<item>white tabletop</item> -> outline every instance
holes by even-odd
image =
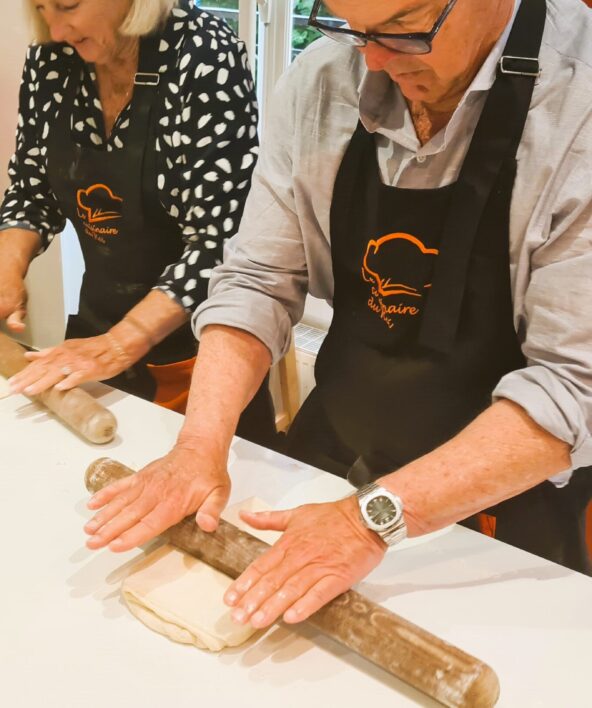
[[[119,417],[119,437],[109,446],[90,446],[19,395],[0,401],[0,520],[3,544],[0,584],[0,703],[8,707],[105,708],[227,706],[267,708],[299,706],[433,706],[437,704],[305,626],[294,630],[280,624],[252,639],[245,647],[212,654],[174,643],[149,630],[131,616],[120,599],[119,584],[140,550],[121,555],[88,552],[82,527],[88,516],[83,474],[90,461],[106,455],[137,469],[170,449],[181,423],[181,417],[135,398],[97,386],[92,390]],[[592,690],[589,680],[592,655],[592,579],[456,526],[451,532],[406,550],[392,549],[381,566],[357,589],[396,612],[491,665],[500,677],[502,693],[498,706],[572,708],[592,705]],[[337,498],[349,488],[345,482],[238,439],[233,445],[233,502],[255,494],[277,508]]]

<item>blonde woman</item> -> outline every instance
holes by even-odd
[[[206,296],[210,271],[221,260],[223,240],[233,234],[239,222],[257,152],[257,106],[244,48],[224,22],[196,8],[191,0],[29,0],[26,4],[36,32],[36,43],[29,47],[21,90],[17,149],[10,166],[11,183],[0,209],[0,315],[16,333],[23,328],[27,296],[23,280],[30,262],[71,220],[78,234],[86,266],[78,315],[69,319],[64,345],[29,355],[33,363],[11,381],[14,392],[38,393],[54,385],[64,390],[89,380],[106,380],[117,387],[178,410],[184,407],[196,346],[187,317]],[[263,415],[272,420],[265,400]]]

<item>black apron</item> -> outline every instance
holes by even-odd
[[[50,132],[48,151],[49,181],[63,213],[72,223],[78,235],[86,268],[81,287],[79,313],[69,319],[65,338],[87,338],[105,333],[148,294],[166,267],[179,260],[184,248],[178,226],[161,205],[157,192],[156,153],[152,122],[154,105],[158,94],[157,37],[151,37],[140,42],[139,82],[135,85],[129,114],[130,126],[125,149],[112,151],[80,146],[72,138],[71,123],[75,99],[85,66],[77,56],[72,57],[72,70],[57,119]],[[190,325],[186,323],[154,348],[138,364],[106,383],[149,400],[154,398],[156,384],[146,368],[146,363],[161,365],[185,360],[196,356],[196,343]]]
[[[358,124],[336,177],[331,212],[331,242],[335,284],[333,321],[317,359],[315,371],[317,385],[294,422],[288,438],[288,453],[360,485],[399,468],[448,441],[491,404],[491,393],[504,374],[527,366],[514,328],[509,268],[509,212],[516,171],[516,155],[528,112],[538,66],[537,60],[503,59],[502,68],[512,74],[500,73],[489,95],[456,184],[439,189],[413,190],[388,187],[381,182],[374,137]],[[487,512],[496,519],[496,538],[580,570],[590,569],[574,504],[561,504],[569,495],[547,482]],[[504,53],[513,57],[538,57],[545,18],[545,0],[523,0]]]
[[[80,294],[79,313],[68,320],[66,338],[85,338],[104,334],[149,293],[166,267],[181,257],[184,247],[178,225],[161,205],[157,188],[157,156],[155,135],[156,105],[160,83],[166,83],[166,75],[159,75],[159,36],[152,35],[140,41],[139,68],[135,81],[129,116],[130,124],[125,148],[111,151],[78,145],[72,138],[71,117],[84,66],[77,55],[72,56],[72,68],[58,116],[50,131],[48,151],[48,171],[50,184],[65,217],[71,221],[78,235],[86,268]],[[197,345],[189,321],[157,345],[133,367],[104,383],[148,400],[154,400],[157,385],[146,364],[163,365],[184,361],[196,357]],[[274,408],[265,382],[243,415],[237,433],[243,437],[265,444],[273,442],[275,434]]]

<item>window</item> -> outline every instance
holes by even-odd
[[[292,53],[292,60],[314,41],[320,37],[320,33],[314,28],[308,27],[307,23],[315,0],[294,0],[293,7]]]
[[[261,124],[262,130],[265,123],[265,109],[267,98],[273,89],[275,83],[291,61],[290,45],[292,34],[292,0],[201,0],[198,4],[201,8],[220,16],[229,21],[241,39],[245,42],[257,86],[257,95],[259,100]]]
[[[201,0],[197,0],[197,5],[201,7],[202,9],[210,11],[218,16],[223,17],[232,28],[236,34],[239,34],[239,0]]]
[[[308,46],[320,36],[320,32],[306,25],[315,0],[197,0],[197,4],[202,8],[225,19],[246,44],[257,85],[260,104],[264,116],[266,100],[276,81],[290,63]]]
[[[291,58],[293,59],[311,43],[320,36],[319,32],[313,28],[307,26],[307,22],[315,0],[274,0],[283,3],[292,2],[293,8],[292,17],[293,21],[291,42],[292,52]],[[212,12],[224,18],[231,26],[235,32],[239,34],[239,0],[198,0],[198,4],[204,9]],[[257,2],[257,5],[264,5],[264,2]]]
[[[280,75],[284,72],[290,62],[310,44],[320,36],[316,30],[307,26],[307,22],[314,0],[197,0],[197,4],[203,9],[224,18],[246,44],[256,82],[261,111],[262,125],[264,122],[267,99]]]

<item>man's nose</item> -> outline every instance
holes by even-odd
[[[360,52],[364,55],[367,66],[370,71],[379,71],[384,70],[385,66],[393,61],[397,57],[397,53],[380,45],[375,42],[370,42],[364,47],[360,48]]]

